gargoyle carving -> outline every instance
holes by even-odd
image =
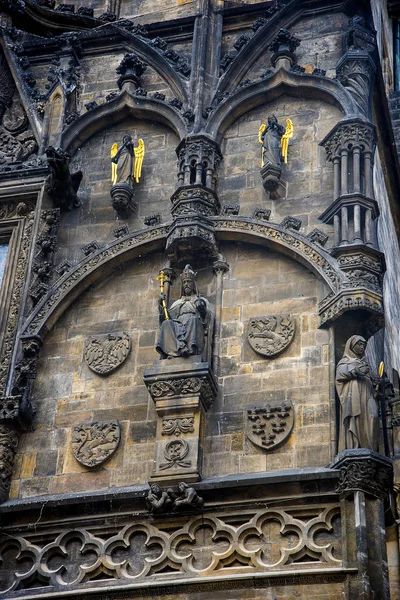
[[[82,171],[78,171],[71,173],[69,168],[70,158],[69,154],[61,148],[56,148],[49,146],[46,150],[47,161],[51,171],[46,182],[46,191],[53,200],[55,206],[65,211],[69,211],[79,206],[80,204],[77,194],[82,178]]]

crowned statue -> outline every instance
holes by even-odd
[[[162,292],[159,299],[160,325],[160,332],[156,348],[162,359],[180,357],[184,358],[194,355],[200,355],[207,360],[208,350],[211,342],[213,321],[212,314],[208,300],[200,296],[197,286],[197,275],[190,265],[186,265],[181,275],[181,296],[167,309],[166,302],[166,295]],[[163,289],[163,280],[161,271],[159,279],[161,283],[161,289]]]
[[[378,406],[375,397],[375,389],[369,364],[363,359],[367,342],[362,336],[354,335],[347,340],[343,356],[337,365],[336,376],[336,387],[340,402],[340,417],[339,452],[347,449],[366,448],[378,452],[379,438],[379,429]]]

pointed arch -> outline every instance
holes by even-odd
[[[101,130],[110,127],[110,125],[118,123],[130,115],[142,119],[152,119],[170,127],[177,135],[181,141],[187,134],[186,125],[183,118],[175,109],[164,102],[151,98],[139,96],[132,96],[127,90],[123,90],[116,98],[87,112],[70,125],[62,134],[62,147],[72,155],[90,137]]]

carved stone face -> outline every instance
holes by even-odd
[[[153,484],[152,486],[151,484],[151,489],[152,493],[158,495],[160,493],[160,489],[159,485],[155,484]]]
[[[184,295],[188,296],[193,294],[194,292],[194,282],[191,280],[184,280],[182,283],[182,287]]]
[[[362,340],[358,340],[352,349],[355,355],[359,357],[361,357],[360,358],[364,356],[366,346],[366,342]]]
[[[179,492],[183,493],[185,491],[186,487],[184,483],[185,482],[182,482],[178,484],[178,488]]]

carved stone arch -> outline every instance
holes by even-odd
[[[93,285],[101,278],[113,273],[118,266],[139,256],[159,251],[164,249],[166,238],[170,224],[138,231],[114,240],[84,259],[76,265],[74,269],[62,276],[54,284],[38,304],[26,321],[22,329],[22,334],[28,334],[37,333],[42,336],[48,332],[74,300],[80,296],[88,287]]]
[[[235,57],[220,79],[217,92],[235,90],[240,82],[246,75],[255,62],[264,54],[268,51],[269,46],[281,28],[285,28],[290,29],[305,13],[309,13],[308,0],[290,0],[289,3],[282,7],[259,28],[240,52]],[[330,10],[333,3],[330,3]]]
[[[64,131],[62,137],[62,147],[72,155],[87,139],[99,131],[121,121],[129,115],[135,116],[141,119],[147,119],[159,122],[171,128],[181,140],[187,136],[187,129],[184,120],[176,110],[164,102],[155,99],[138,96],[132,96],[127,90],[123,90],[120,95],[113,100],[97,107],[81,116]]]
[[[288,256],[301,264],[311,271],[315,276],[326,284],[331,292],[336,293],[346,278],[345,274],[341,270],[335,258],[332,257],[328,251],[314,243],[304,235],[294,230],[287,230],[280,225],[272,222],[264,223],[248,217],[221,217],[212,217],[213,224],[216,230],[216,236],[217,240],[245,241],[252,244],[267,246],[280,253]]]
[[[164,249],[170,223],[161,226],[138,231],[111,242],[80,262],[74,269],[63,276],[56,282],[27,319],[22,331],[23,335],[45,335],[77,297],[102,277],[112,273],[116,267],[140,255],[147,254]],[[256,220],[244,217],[230,218],[215,216],[212,220],[216,230],[217,237],[222,240],[244,240],[254,244],[268,246],[294,259],[306,267],[325,283],[332,292],[336,293],[345,277],[334,258],[325,250],[312,242],[306,236],[294,231],[289,231],[274,223],[263,224]]]
[[[125,38],[125,42],[122,48],[127,52],[135,52],[138,56],[158,73],[162,79],[164,79],[174,93],[185,104],[189,103],[187,85],[173,68],[163,55],[150,45],[148,41],[145,41],[139,37],[134,35],[128,31],[121,28],[119,31],[120,35]]]
[[[356,115],[357,111],[355,104],[351,96],[341,84],[328,78],[310,75],[299,75],[281,68],[272,77],[257,82],[242,89],[221,103],[211,116],[206,125],[206,132],[219,142],[226,129],[237,119],[242,115],[252,109],[272,101],[284,94],[296,97],[314,98],[326,101],[340,109],[345,116]]]

